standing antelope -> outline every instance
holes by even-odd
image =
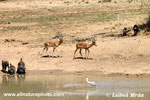
[[[59,41],[54,42],[50,41],[48,41],[44,43],[44,47],[42,53],[41,52],[41,56],[46,49],[46,54],[47,52],[49,47],[53,47],[53,51],[52,55],[53,57],[53,53],[54,53],[56,49],[57,52],[57,49],[56,48],[62,44],[63,42],[63,37],[62,36],[58,36],[59,40]]]
[[[82,51],[81,53],[82,49],[85,49],[85,59],[88,59],[89,53],[90,53],[89,48],[90,48],[94,45],[97,46],[96,43],[96,42],[95,38],[92,38],[92,43],[91,44],[83,43],[77,43],[76,46],[76,50],[74,52],[74,57],[75,59],[75,55],[79,48],[81,50],[79,52],[82,57]],[[87,52],[88,50],[88,54],[87,56]]]

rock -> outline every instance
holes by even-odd
[[[27,42],[22,42],[22,45],[26,45],[30,43]]]

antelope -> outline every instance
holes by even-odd
[[[75,55],[78,50],[79,49],[80,49],[79,54],[80,52],[81,57],[84,57],[82,55],[82,51],[81,53],[82,49],[85,49],[85,59],[88,59],[90,51],[89,48],[90,48],[95,45],[95,47],[96,45],[97,47],[95,38],[92,38],[92,43],[91,44],[85,43],[77,43],[76,46],[76,50],[74,52],[74,57],[75,59]],[[88,54],[87,56],[87,52],[88,50]]]
[[[44,43],[44,47],[42,53],[41,52],[41,56],[46,49],[46,54],[47,52],[49,47],[52,47],[53,49],[53,50],[52,57],[54,52],[55,52],[55,50],[58,52],[56,48],[62,44],[63,42],[63,37],[59,35],[59,37],[58,35],[59,41],[54,42],[52,41],[48,41]]]

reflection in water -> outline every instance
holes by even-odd
[[[89,100],[89,96],[87,91],[86,98],[86,100]]]
[[[2,85],[6,85],[8,83],[8,79],[7,75],[3,75],[2,78]]]
[[[66,84],[62,87],[66,88],[77,87],[84,87],[86,85],[84,84]]]
[[[24,84],[25,79],[25,75],[17,75],[17,79],[19,84],[22,85]]]
[[[2,85],[12,85],[16,83],[17,80],[18,82],[19,84],[23,84],[25,79],[25,75],[16,75],[18,76],[12,75],[2,75]],[[16,78],[17,76],[17,79]]]
[[[9,85],[13,85],[16,81],[15,75],[8,75],[8,83]]]
[[[16,80],[14,75],[3,75],[2,78],[2,85],[4,85],[13,84]]]

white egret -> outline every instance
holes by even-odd
[[[86,82],[91,85],[95,86],[97,84],[93,81],[88,81],[88,77],[86,77]]]

